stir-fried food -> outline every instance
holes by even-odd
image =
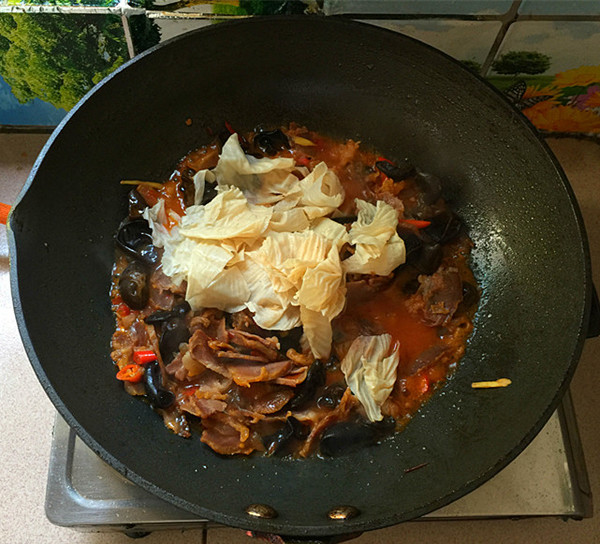
[[[464,352],[479,294],[468,261],[472,245],[462,223],[442,197],[442,181],[405,161],[391,161],[363,148],[355,141],[338,142],[294,124],[284,129],[239,134],[231,129],[207,145],[185,156],[167,182],[128,180],[121,183],[131,186],[128,215],[119,228],[111,294],[116,323],[111,354],[127,393],[144,397],[163,418],[167,427],[184,438],[198,432],[202,441],[220,454],[336,455],[376,443],[400,428],[446,379]]]

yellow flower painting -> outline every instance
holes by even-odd
[[[538,129],[551,132],[584,133],[600,133],[600,115],[588,110],[582,110],[572,107],[552,104],[547,102],[541,102],[523,111],[523,112]]]
[[[600,91],[597,91],[589,97],[585,104],[588,108],[600,108]]]
[[[559,88],[574,87],[582,87],[590,85],[594,83],[600,83],[600,65],[594,66],[581,66],[581,67],[557,73],[554,79],[554,86]]]
[[[522,112],[538,129],[547,133],[557,133],[579,135],[600,135],[600,65],[594,66],[583,66],[558,73],[548,81],[547,76],[538,84],[530,79],[527,85],[524,80],[512,85],[514,89],[519,89],[515,96],[507,95]]]

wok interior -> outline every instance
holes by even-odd
[[[530,441],[551,413],[577,362],[588,311],[589,274],[585,239],[569,187],[543,144],[521,118],[492,90],[448,58],[419,43],[390,32],[343,21],[284,18],[233,23],[186,35],[145,55],[110,77],[76,108],[52,138],[34,170],[29,187],[12,215],[13,277],[19,323],[34,369],[60,412],[94,450],[126,476],[177,505],[225,524],[288,534],[334,534],[381,527],[426,513],[467,492],[506,464]],[[196,439],[184,440],[165,431],[161,419],[144,404],[121,391],[108,353],[113,326],[108,291],[114,254],[113,235],[126,210],[126,189],[118,184],[121,179],[165,180],[183,154],[211,140],[207,129],[220,130],[225,120],[241,130],[296,122],[337,138],[353,138],[393,159],[407,157],[424,170],[440,175],[445,182],[445,196],[466,222],[475,245],[472,264],[484,293],[467,353],[453,378],[415,417],[406,430],[382,444],[339,459],[286,460],[256,457],[229,459],[216,455]],[[243,512],[249,502],[271,504],[280,514],[275,520],[252,520]],[[362,515],[343,524],[328,521],[326,511],[344,503],[358,507]],[[470,382],[508,377],[514,383],[504,390],[475,391]],[[422,470],[404,470],[427,462]]]

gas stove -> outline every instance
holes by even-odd
[[[444,507],[423,517],[419,521],[538,517],[546,516],[580,520],[592,516],[592,501],[588,478],[570,395],[568,391],[561,403],[537,437],[514,461],[494,477],[471,493]],[[173,506],[127,480],[102,460],[84,444],[62,418],[57,414],[54,427],[46,495],[46,514],[52,523],[83,531],[119,531],[133,537],[138,537],[154,531],[169,529],[204,529],[204,537],[216,524]]]

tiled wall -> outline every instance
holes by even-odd
[[[205,2],[193,0],[0,0],[0,130],[30,130],[55,126],[66,113],[95,83],[129,58],[149,47],[182,33],[228,18],[258,14],[316,12],[326,16],[345,16],[398,31],[429,44],[463,62],[506,93],[519,109],[544,133],[567,134],[600,140],[600,0],[405,0],[232,0]]]

